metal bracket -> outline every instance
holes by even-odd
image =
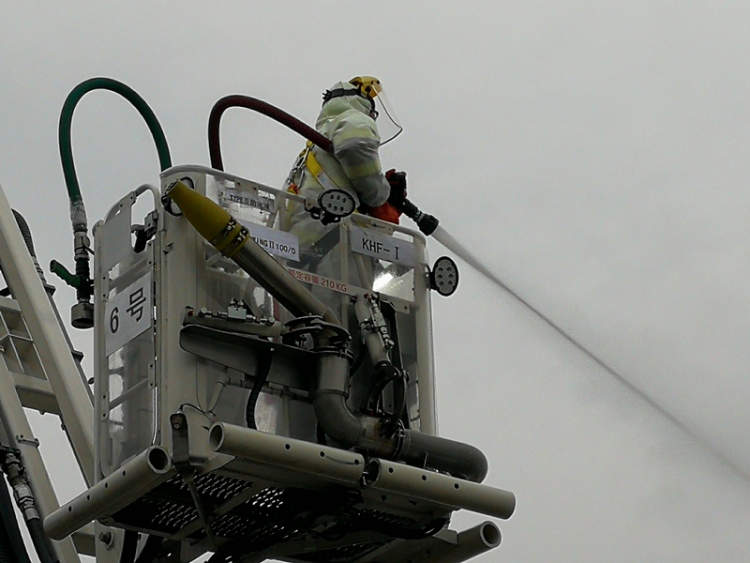
[[[40,444],[39,440],[33,437],[27,438],[22,435],[16,435],[15,438],[16,442],[20,444],[26,444],[38,448]]]
[[[172,428],[173,448],[173,464],[188,489],[196,509],[200,521],[210,542],[215,549],[218,545],[216,539],[211,529],[209,515],[194,481],[196,474],[196,470],[189,462],[189,447],[187,419],[182,411],[170,415],[170,423]]]

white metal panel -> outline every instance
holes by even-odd
[[[138,198],[149,190],[157,204],[155,188],[144,185],[126,195],[112,207],[105,220],[97,223],[94,230],[96,254],[95,267],[95,291],[96,375],[95,379],[96,449],[97,477],[101,479],[152,444],[155,432],[155,360],[153,327],[153,243],[149,242],[143,250],[137,252],[132,248],[131,233],[132,207]],[[115,263],[110,258],[110,254],[119,257]]]

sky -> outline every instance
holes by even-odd
[[[221,2],[23,3],[0,0],[4,15],[0,24],[0,182],[12,205],[28,218],[43,265],[53,258],[70,264],[72,244],[65,189],[57,149],[57,123],[64,98],[77,83],[97,75],[123,80],[149,101],[167,134],[174,163],[208,164],[206,127],[209,109],[219,97],[236,92],[264,99],[312,124],[319,108],[321,92],[335,82],[361,73],[380,76],[406,132],[380,152],[384,166],[407,170],[410,197],[481,258],[491,270],[675,416],[695,435],[688,435],[633,394],[516,301],[460,261],[462,283],[454,297],[433,299],[440,434],[479,445],[491,460],[487,483],[515,492],[518,510],[501,528],[503,544],[477,562],[750,561],[750,453],[747,366],[750,362],[750,266],[745,249],[750,194],[743,189],[750,172],[749,75],[744,69],[750,42],[750,6],[743,2],[646,1],[488,2]],[[158,183],[158,162],[149,133],[133,109],[112,93],[87,94],[73,116],[73,150],[91,225],[121,196],[144,182]],[[278,125],[243,110],[226,113],[221,130],[226,170],[262,182],[279,186],[300,148],[300,139]],[[31,415],[62,502],[84,489],[52,416]],[[77,347],[86,352],[91,376],[91,332],[71,330]],[[57,302],[65,317],[74,296],[58,282]],[[458,513],[452,523],[459,529],[485,520],[477,514]],[[431,242],[433,258],[448,251]]]

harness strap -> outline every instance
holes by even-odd
[[[344,96],[357,95],[361,96],[362,95],[359,88],[350,89],[339,88],[331,90],[327,90],[323,93],[323,97],[324,103],[334,98]]]
[[[359,88],[351,89],[338,88],[333,90],[326,90],[323,94],[323,104],[334,98],[345,96],[359,96],[369,102],[371,107],[371,112],[377,113],[375,109],[375,102],[373,98],[362,93]]]
[[[341,187],[333,181],[320,164],[316,158],[312,150],[313,143],[308,140],[306,151],[307,149],[307,155],[305,161],[305,166],[312,176],[326,189],[341,189]]]

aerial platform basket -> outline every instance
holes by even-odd
[[[514,511],[514,495],[482,484],[487,462],[475,447],[437,437],[430,307],[430,277],[422,234],[359,214],[323,225],[315,216],[314,201],[202,166],[178,166],[162,173],[162,191],[146,185],[124,196],[95,227],[96,425],[96,484],[46,518],[45,529],[52,538],[63,538],[93,520],[162,538],[164,546],[181,543],[183,561],[213,550],[215,560],[261,561],[268,558],[305,562],[463,561],[500,544],[498,527],[488,521],[460,534],[445,528],[452,512],[462,508],[504,519]],[[198,221],[172,191],[176,182],[231,213],[232,241],[220,241],[223,231],[208,241],[192,226]],[[150,193],[154,205],[141,224],[134,221],[133,212]]]

